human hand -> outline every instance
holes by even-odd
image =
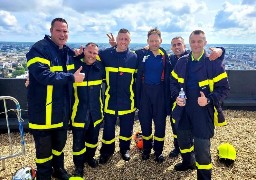
[[[221,48],[216,48],[210,47],[212,48],[209,48],[211,52],[209,58],[211,60],[215,60],[221,56],[223,52]]]
[[[178,106],[182,106],[182,107],[186,105],[185,101],[186,103],[186,99],[184,98],[177,97],[176,99],[176,103]]]
[[[144,47],[145,50],[149,50],[149,45],[147,45],[145,46]]]
[[[108,36],[109,40],[109,44],[113,47],[117,45],[117,44],[114,37],[112,33],[108,33],[110,34],[105,34]]]
[[[82,67],[81,65],[80,67],[74,74],[75,82],[82,82],[84,80],[85,74],[86,73],[81,73]]]
[[[25,87],[28,87],[29,85],[29,77],[27,77],[25,83]]]
[[[209,103],[207,102],[208,100],[206,96],[205,98],[205,94],[201,91],[200,90],[200,95],[202,96],[198,97],[198,102],[199,106],[205,106]]]
[[[78,49],[74,49],[75,56],[78,56],[82,54],[83,52],[83,46],[79,46],[81,47]]]

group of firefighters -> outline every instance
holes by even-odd
[[[186,46],[182,37],[174,37],[171,42],[171,50],[175,54],[168,56],[164,49],[160,47],[162,42],[161,33],[156,27],[148,32],[147,39],[148,46],[133,52],[128,47],[131,41],[130,32],[126,29],[120,29],[116,38],[109,34],[109,43],[113,46],[103,50],[99,50],[98,45],[91,42],[79,50],[73,51],[66,44],[68,37],[68,24],[63,18],[57,18],[52,21],[50,30],[51,36],[46,35],[44,39],[35,43],[27,54],[27,64],[29,71],[28,100],[29,116],[29,127],[34,138],[36,150],[37,180],[49,180],[53,177],[60,179],[69,179],[70,176],[64,168],[64,158],[63,149],[66,143],[68,126],[71,125],[73,136],[73,160],[75,167],[73,177],[83,177],[85,163],[94,168],[101,164],[106,164],[115,152],[115,128],[118,118],[120,127],[119,142],[120,154],[123,160],[130,161],[130,153],[129,153],[133,130],[135,111],[137,110],[142,132],[143,143],[142,160],[150,159],[151,150],[154,149],[154,159],[158,164],[164,161],[163,151],[166,125],[166,117],[170,114],[174,138],[174,149],[170,152],[169,157],[177,157],[180,153],[183,161],[175,166],[175,170],[184,171],[197,168],[197,179],[211,179],[211,170],[210,139],[214,133],[214,125],[225,125],[220,103],[227,95],[229,88],[226,72],[222,64],[225,52],[224,48],[211,48],[212,52],[209,56],[204,49],[207,42],[203,31],[197,29],[191,33],[189,40],[191,51],[186,50]],[[99,129],[104,121],[102,144],[98,161],[94,158],[98,143]],[[186,93],[186,98],[179,98],[179,92],[182,87]],[[102,94],[102,84],[105,80],[105,95]],[[152,122],[154,122],[154,131],[152,131]]]

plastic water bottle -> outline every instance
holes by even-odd
[[[186,96],[184,91],[182,87],[179,93],[179,98],[183,98],[184,106],[186,103]]]

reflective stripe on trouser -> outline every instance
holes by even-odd
[[[36,151],[36,155],[37,175],[38,179],[49,179],[46,177],[51,177],[52,173],[52,167],[56,169],[60,168],[64,168],[64,156],[63,152],[62,152],[66,143],[67,137],[67,130],[63,129],[59,130],[41,131],[32,131],[33,136],[34,138]]]
[[[197,172],[197,179],[202,180],[210,180],[211,178],[211,172],[212,166],[211,162],[210,145],[210,139],[206,139],[194,138],[195,156],[196,160]]]
[[[97,124],[95,128],[93,125],[93,123],[90,123],[89,129],[87,131],[85,137],[85,143],[86,149],[85,158],[92,158],[96,155],[95,154],[98,144],[98,140],[99,132],[101,125],[102,124]]]
[[[82,167],[84,166],[85,158],[93,158],[95,154],[96,149],[98,144],[98,139],[100,126],[99,124],[95,127],[94,128],[94,123],[92,122],[91,115],[90,118],[89,125],[86,126],[88,127],[84,129],[82,128],[73,128],[72,133],[73,131],[73,159],[75,166],[79,166]]]
[[[179,147],[177,137],[177,131],[175,127],[175,125],[172,119],[172,117],[170,117],[171,126],[173,134],[173,141],[174,149],[179,150]]]
[[[102,142],[102,146],[100,150],[100,154],[111,155],[114,153],[115,149],[115,127],[117,119],[118,118],[114,115],[109,114],[105,113],[104,118],[104,126]],[[135,112],[119,116],[120,135],[119,136],[119,146],[121,151],[129,150],[130,148],[130,144],[132,137],[133,128],[134,122],[134,118]]]
[[[85,130],[81,128],[74,128],[72,129],[73,137],[73,161],[75,166],[78,167],[84,167],[85,157],[86,148],[85,145]]]
[[[163,95],[164,93],[164,88],[163,84],[155,85],[149,85],[143,84],[140,102],[139,113],[138,113],[142,131],[143,137],[143,151],[146,153],[150,153],[152,146],[153,137],[152,134],[152,119],[153,119],[155,127],[154,138],[154,147],[155,155],[159,155],[162,154],[164,144],[165,130],[166,123],[165,100]]]

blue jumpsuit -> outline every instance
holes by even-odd
[[[164,49],[159,49],[160,55],[155,56],[150,50],[141,49],[136,51],[140,64],[138,70],[136,85],[137,101],[137,106],[139,110],[139,120],[141,125],[143,137],[143,154],[150,154],[152,147],[152,143],[154,140],[154,146],[155,156],[157,157],[162,154],[164,143],[166,121],[166,117],[170,112],[170,102],[169,79],[169,70],[170,66],[168,57]],[[155,132],[153,137],[152,130],[152,118],[155,126]]]

